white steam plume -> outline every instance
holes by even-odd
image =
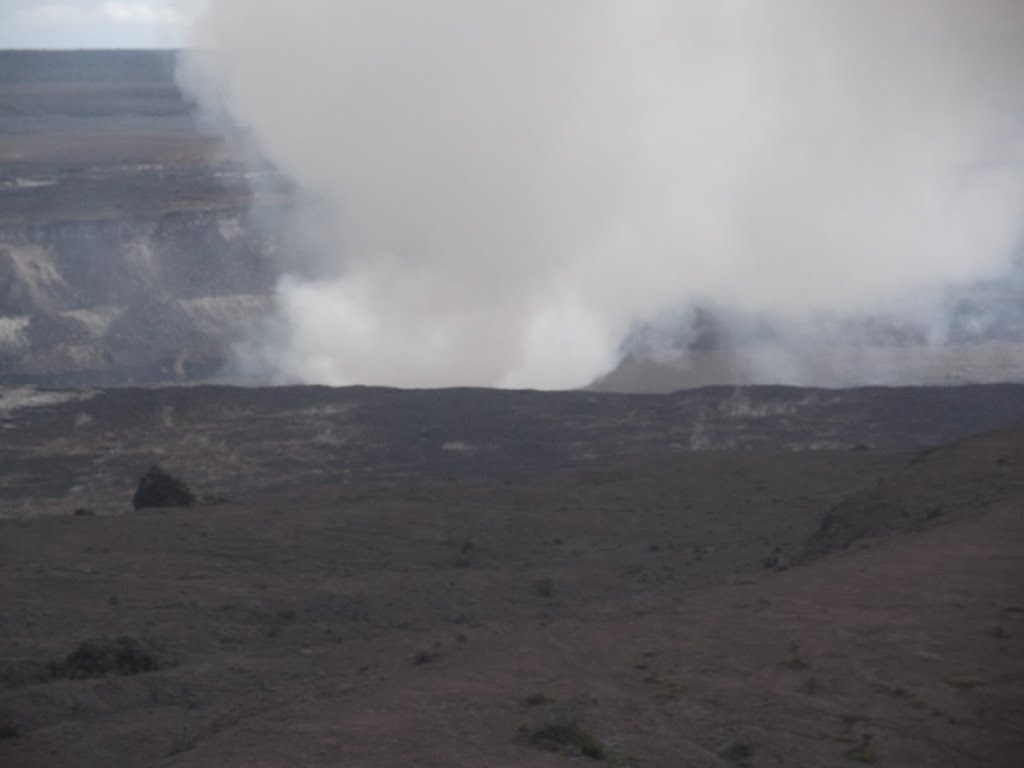
[[[1008,269],[1024,234],[1024,2],[1017,0],[300,0],[211,0],[195,28],[195,46],[217,51],[207,62],[233,116],[252,129],[268,158],[319,202],[318,228],[305,233],[320,255],[316,276],[290,276],[280,283],[278,328],[254,346],[281,378],[335,384],[577,386],[614,365],[622,340],[637,323],[697,302],[799,322],[819,312],[902,311],[927,323],[946,287],[993,277]]]

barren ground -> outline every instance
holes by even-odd
[[[1018,428],[965,436],[1022,420],[1019,387],[942,390],[705,390],[666,398],[532,393],[178,389],[112,391],[63,402],[58,394],[20,392],[20,408],[9,393],[3,454],[6,521],[0,523],[0,727],[0,764],[16,766],[558,766],[576,758],[536,748],[530,735],[547,723],[572,720],[603,745],[605,764],[621,766],[1017,766],[1024,743],[1024,516],[1024,434]],[[156,654],[160,670],[70,680],[46,668],[88,639],[136,637]],[[154,457],[192,481],[204,503],[185,509],[126,511],[135,478]],[[87,478],[91,485],[99,516],[72,516]]]

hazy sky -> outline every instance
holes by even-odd
[[[0,0],[0,48],[123,48],[178,47],[182,41],[184,16],[173,0],[15,0]]]

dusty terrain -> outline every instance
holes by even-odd
[[[620,766],[1017,766],[1024,746],[1024,430],[1024,387],[816,391],[769,388],[700,390],[666,397],[508,392],[192,388],[65,393],[5,391],[0,583],[5,599],[0,638],[0,764],[16,766],[555,766],[581,760]],[[130,511],[134,481],[153,459],[189,480],[202,502],[191,508]],[[137,640],[157,669],[90,677],[71,654],[82,642],[122,636]],[[586,736],[595,759],[542,750],[550,733]],[[71,514],[79,506],[94,506],[96,516]]]

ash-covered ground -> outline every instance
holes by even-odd
[[[56,392],[6,389],[0,403],[0,591],[0,763],[21,766],[408,766],[557,766],[583,760],[618,766],[824,765],[1015,766],[1020,756],[1024,668],[1024,516],[1023,388],[1008,386],[835,390],[722,387],[667,396],[305,388],[247,389],[192,387]],[[197,501],[190,507],[131,510],[136,481],[154,462],[189,483]]]

